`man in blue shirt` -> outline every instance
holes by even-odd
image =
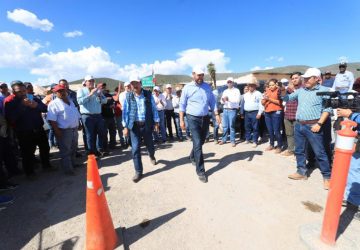
[[[324,180],[324,189],[328,189],[330,184],[331,170],[329,160],[324,147],[324,132],[322,127],[332,110],[329,108],[324,109],[322,105],[323,97],[315,95],[317,92],[328,91],[328,88],[321,86],[319,83],[321,76],[320,70],[316,68],[309,68],[302,76],[304,80],[304,88],[299,89],[290,95],[286,95],[282,100],[287,101],[298,100],[298,106],[296,114],[295,135],[295,154],[297,162],[297,172],[288,176],[290,179],[297,180],[306,180],[307,178],[308,170],[306,166],[306,146],[308,142],[311,145]]]
[[[143,173],[143,166],[141,158],[141,149],[140,151],[141,139],[143,138],[149,154],[151,163],[154,165],[156,164],[154,144],[152,138],[152,133],[154,129],[157,133],[159,130],[159,122],[160,120],[153,96],[150,91],[144,90],[138,77],[131,76],[130,81],[134,91],[129,91],[126,96],[123,106],[123,111],[122,116],[123,122],[123,134],[126,138],[130,134],[133,160],[135,169],[135,175],[132,180],[136,183],[141,180]]]
[[[327,88],[332,88],[334,83],[335,78],[332,77],[331,72],[332,71],[325,71],[324,78],[322,84],[322,86],[329,87]]]
[[[88,150],[88,154],[94,154],[98,156],[106,156],[108,153],[104,151],[105,128],[104,122],[101,115],[101,105],[106,103],[107,101],[106,97],[103,94],[101,88],[95,88],[95,79],[90,75],[85,77],[85,87],[78,90],[77,95],[77,101],[80,107],[80,111],[85,131]],[[96,141],[98,137],[98,150],[96,147]]]
[[[183,89],[180,101],[179,107],[180,125],[183,130],[185,129],[184,114],[185,113],[192,136],[193,148],[190,154],[190,159],[193,165],[196,165],[196,171],[200,181],[207,183],[207,177],[205,173],[202,145],[204,144],[209,127],[209,118],[208,113],[210,108],[211,112],[215,113],[217,123],[220,124],[220,117],[217,108],[216,99],[209,84],[204,81],[204,69],[197,67],[193,69],[192,75],[194,81],[186,85]]]
[[[354,113],[349,109],[337,109],[337,113],[338,117],[345,117],[351,120],[356,122],[358,125],[357,130],[358,128],[358,138],[356,150],[352,157],[348,176],[346,189],[344,196],[346,201],[352,205],[347,207],[355,207],[357,211],[360,205],[360,147],[360,113]],[[360,221],[360,211],[359,211],[353,216]]]

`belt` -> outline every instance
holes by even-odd
[[[100,113],[98,114],[85,113],[81,113],[81,115],[86,115],[91,116],[100,115]]]
[[[201,119],[209,118],[209,116],[208,115],[202,116],[196,116],[188,114],[185,115],[190,116]]]
[[[318,122],[318,119],[314,120],[297,120],[297,122],[303,125],[310,124],[314,124]]]
[[[134,124],[136,124],[136,125],[141,127],[145,126],[145,121],[135,121]]]
[[[250,111],[245,111],[246,113],[257,112],[259,111],[257,110],[254,110]]]
[[[236,108],[225,108],[223,109],[230,110],[239,110]]]

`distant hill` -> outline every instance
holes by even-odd
[[[216,73],[217,80],[226,80],[226,78],[231,77],[237,78],[244,75],[257,72],[262,73],[286,73],[299,72],[304,73],[307,68],[312,67],[305,65],[291,65],[289,66],[281,67],[265,70],[250,71],[239,73]],[[190,82],[192,79],[190,75],[166,75],[156,74],[155,76],[157,81],[157,85],[172,84],[183,83]],[[113,91],[118,85],[120,81],[121,83],[122,81],[109,78],[96,78],[96,83],[102,82],[106,82],[109,90]],[[348,70],[354,73],[355,79],[360,77],[360,61],[355,63],[348,63],[347,71]],[[338,71],[338,64],[334,64],[318,68],[323,72],[328,70],[332,72],[332,74],[336,74]],[[68,83],[71,85],[76,85],[81,84],[83,80],[78,80]],[[210,76],[205,74],[205,80],[208,81],[210,80]]]

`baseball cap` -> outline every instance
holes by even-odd
[[[155,86],[153,90],[156,91],[160,91],[160,87],[159,86]]]
[[[55,93],[61,90],[66,90],[66,88],[62,85],[58,84],[51,90]]]
[[[131,85],[130,84],[130,82],[124,82],[124,87]]]
[[[321,75],[321,71],[319,69],[315,68],[308,68],[305,73],[305,74],[301,76],[304,78],[309,78],[313,76],[318,77],[322,76]]]
[[[284,78],[283,78],[279,81],[282,83],[288,83],[290,81],[288,79]]]
[[[198,75],[202,74],[206,74],[204,72],[204,69],[202,67],[198,66],[197,66],[193,68],[192,72]]]
[[[325,74],[331,74],[331,71],[327,70],[326,72],[325,70]]]
[[[172,88],[171,84],[166,84],[166,89],[171,88]]]
[[[50,90],[51,90],[56,86],[58,85],[56,83],[52,83],[50,86]]]
[[[88,75],[84,77],[84,79],[85,81],[94,80],[94,77],[92,75]]]
[[[11,82],[11,86],[15,84],[23,84],[23,82],[19,80],[14,80]]]
[[[0,84],[0,88],[8,88],[8,86],[5,82],[1,82]]]
[[[140,82],[140,78],[136,75],[133,75],[129,77],[129,81],[130,83],[133,82]]]
[[[175,90],[177,92],[181,91],[182,89],[180,87],[176,87]]]
[[[226,82],[230,82],[228,81],[233,82],[234,82],[234,81],[233,77],[228,77],[226,80]]]
[[[339,65],[339,67],[347,67],[347,63],[345,62],[341,62]]]
[[[32,85],[32,83],[28,82],[24,82],[24,84],[26,88],[30,87],[34,87]]]

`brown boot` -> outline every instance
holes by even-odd
[[[287,150],[282,153],[281,154],[281,155],[286,156],[293,156],[294,154],[294,153],[288,150]]]
[[[323,183],[324,187],[325,190],[329,190],[330,186],[330,179],[324,179]]]
[[[296,172],[296,173],[289,175],[288,178],[294,180],[307,180],[307,176],[302,175]]]

